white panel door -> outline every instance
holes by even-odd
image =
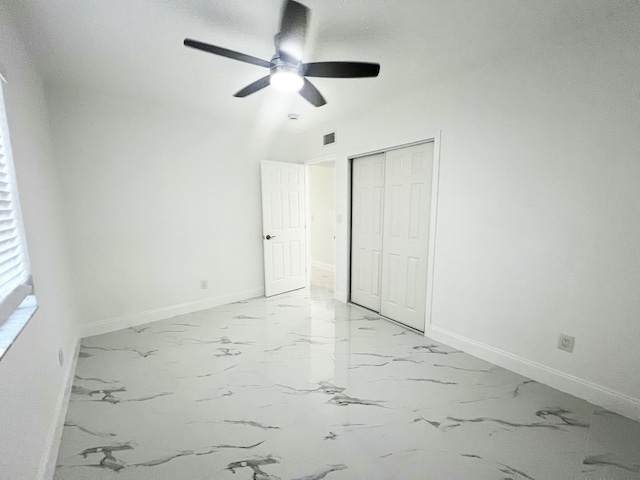
[[[381,314],[418,330],[424,332],[426,310],[428,244],[429,237],[434,143],[426,143],[387,152],[385,163],[385,183],[382,276]]]
[[[302,165],[264,160],[261,164],[264,263],[265,277],[265,293],[267,297],[306,287],[306,271],[305,190],[304,165]]]
[[[385,154],[378,154],[354,159],[352,165],[352,209],[351,298],[352,302],[379,312],[380,308],[380,301],[382,248],[384,185],[384,172]]]

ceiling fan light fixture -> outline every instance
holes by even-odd
[[[315,107],[321,107],[327,103],[323,96],[308,79],[313,77],[334,78],[356,78],[377,77],[381,66],[376,63],[344,61],[302,63],[302,56],[305,46],[311,10],[297,0],[284,0],[279,32],[274,36],[275,53],[269,61],[222,47],[201,42],[187,38],[183,42],[185,46],[231,59],[269,69],[270,73],[246,86],[234,94],[234,97],[244,98],[272,85],[277,89],[289,92],[299,92],[302,98]]]
[[[293,68],[278,68],[271,73],[270,80],[270,84],[275,88],[281,91],[288,92],[295,92],[300,91],[304,83],[303,77],[297,69]]]

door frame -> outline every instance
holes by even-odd
[[[333,218],[334,234],[334,243],[333,247],[334,253],[334,296],[335,294],[335,286],[336,282],[335,277],[336,255],[336,217],[335,213],[336,209],[336,160],[335,156],[328,156],[307,160],[303,162],[305,169],[305,187],[306,193],[305,197],[306,207],[306,224],[308,228],[306,229],[307,261],[308,268],[307,271],[307,281],[306,286],[308,289],[311,285],[312,259],[311,250],[311,216],[310,179],[310,166],[321,163],[330,162],[334,162],[333,188],[334,206]]]
[[[395,150],[420,144],[434,142],[432,179],[430,223],[428,249],[427,283],[424,336],[429,330],[432,323],[432,316],[434,281],[436,247],[438,200],[441,141],[441,129],[436,132],[421,139],[404,143],[347,156],[348,165],[347,194],[349,207],[348,211],[346,243],[347,259],[347,271],[346,302],[351,304],[350,292],[351,280],[351,257],[352,241],[351,237],[352,227],[352,201],[353,197],[352,172],[354,159]]]

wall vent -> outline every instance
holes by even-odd
[[[336,135],[334,131],[323,136],[323,146],[325,146],[336,143]]]

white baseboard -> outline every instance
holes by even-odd
[[[262,296],[264,295],[264,288],[260,287],[252,289],[202,300],[174,305],[108,319],[95,321],[81,326],[81,338],[107,333],[151,322],[162,320],[219,306],[234,302]]]
[[[640,421],[640,400],[600,385],[588,381],[524,358],[494,347],[487,345],[435,326],[426,328],[425,336],[522,375],[567,393],[586,400],[594,404],[637,421]]]
[[[334,299],[340,302],[344,303],[348,303],[348,297],[346,292],[339,291],[335,290],[337,291],[334,291]]]
[[[44,480],[48,480],[52,479],[55,472],[56,463],[63,430],[72,388],[80,346],[79,338],[66,371],[64,385],[58,396],[54,418],[51,423],[47,438],[46,445],[49,450],[43,455],[38,473],[38,478]]]
[[[330,264],[325,263],[314,260],[312,260],[311,263],[312,267],[315,267],[324,270],[332,272],[332,273],[335,272],[335,266]]]

